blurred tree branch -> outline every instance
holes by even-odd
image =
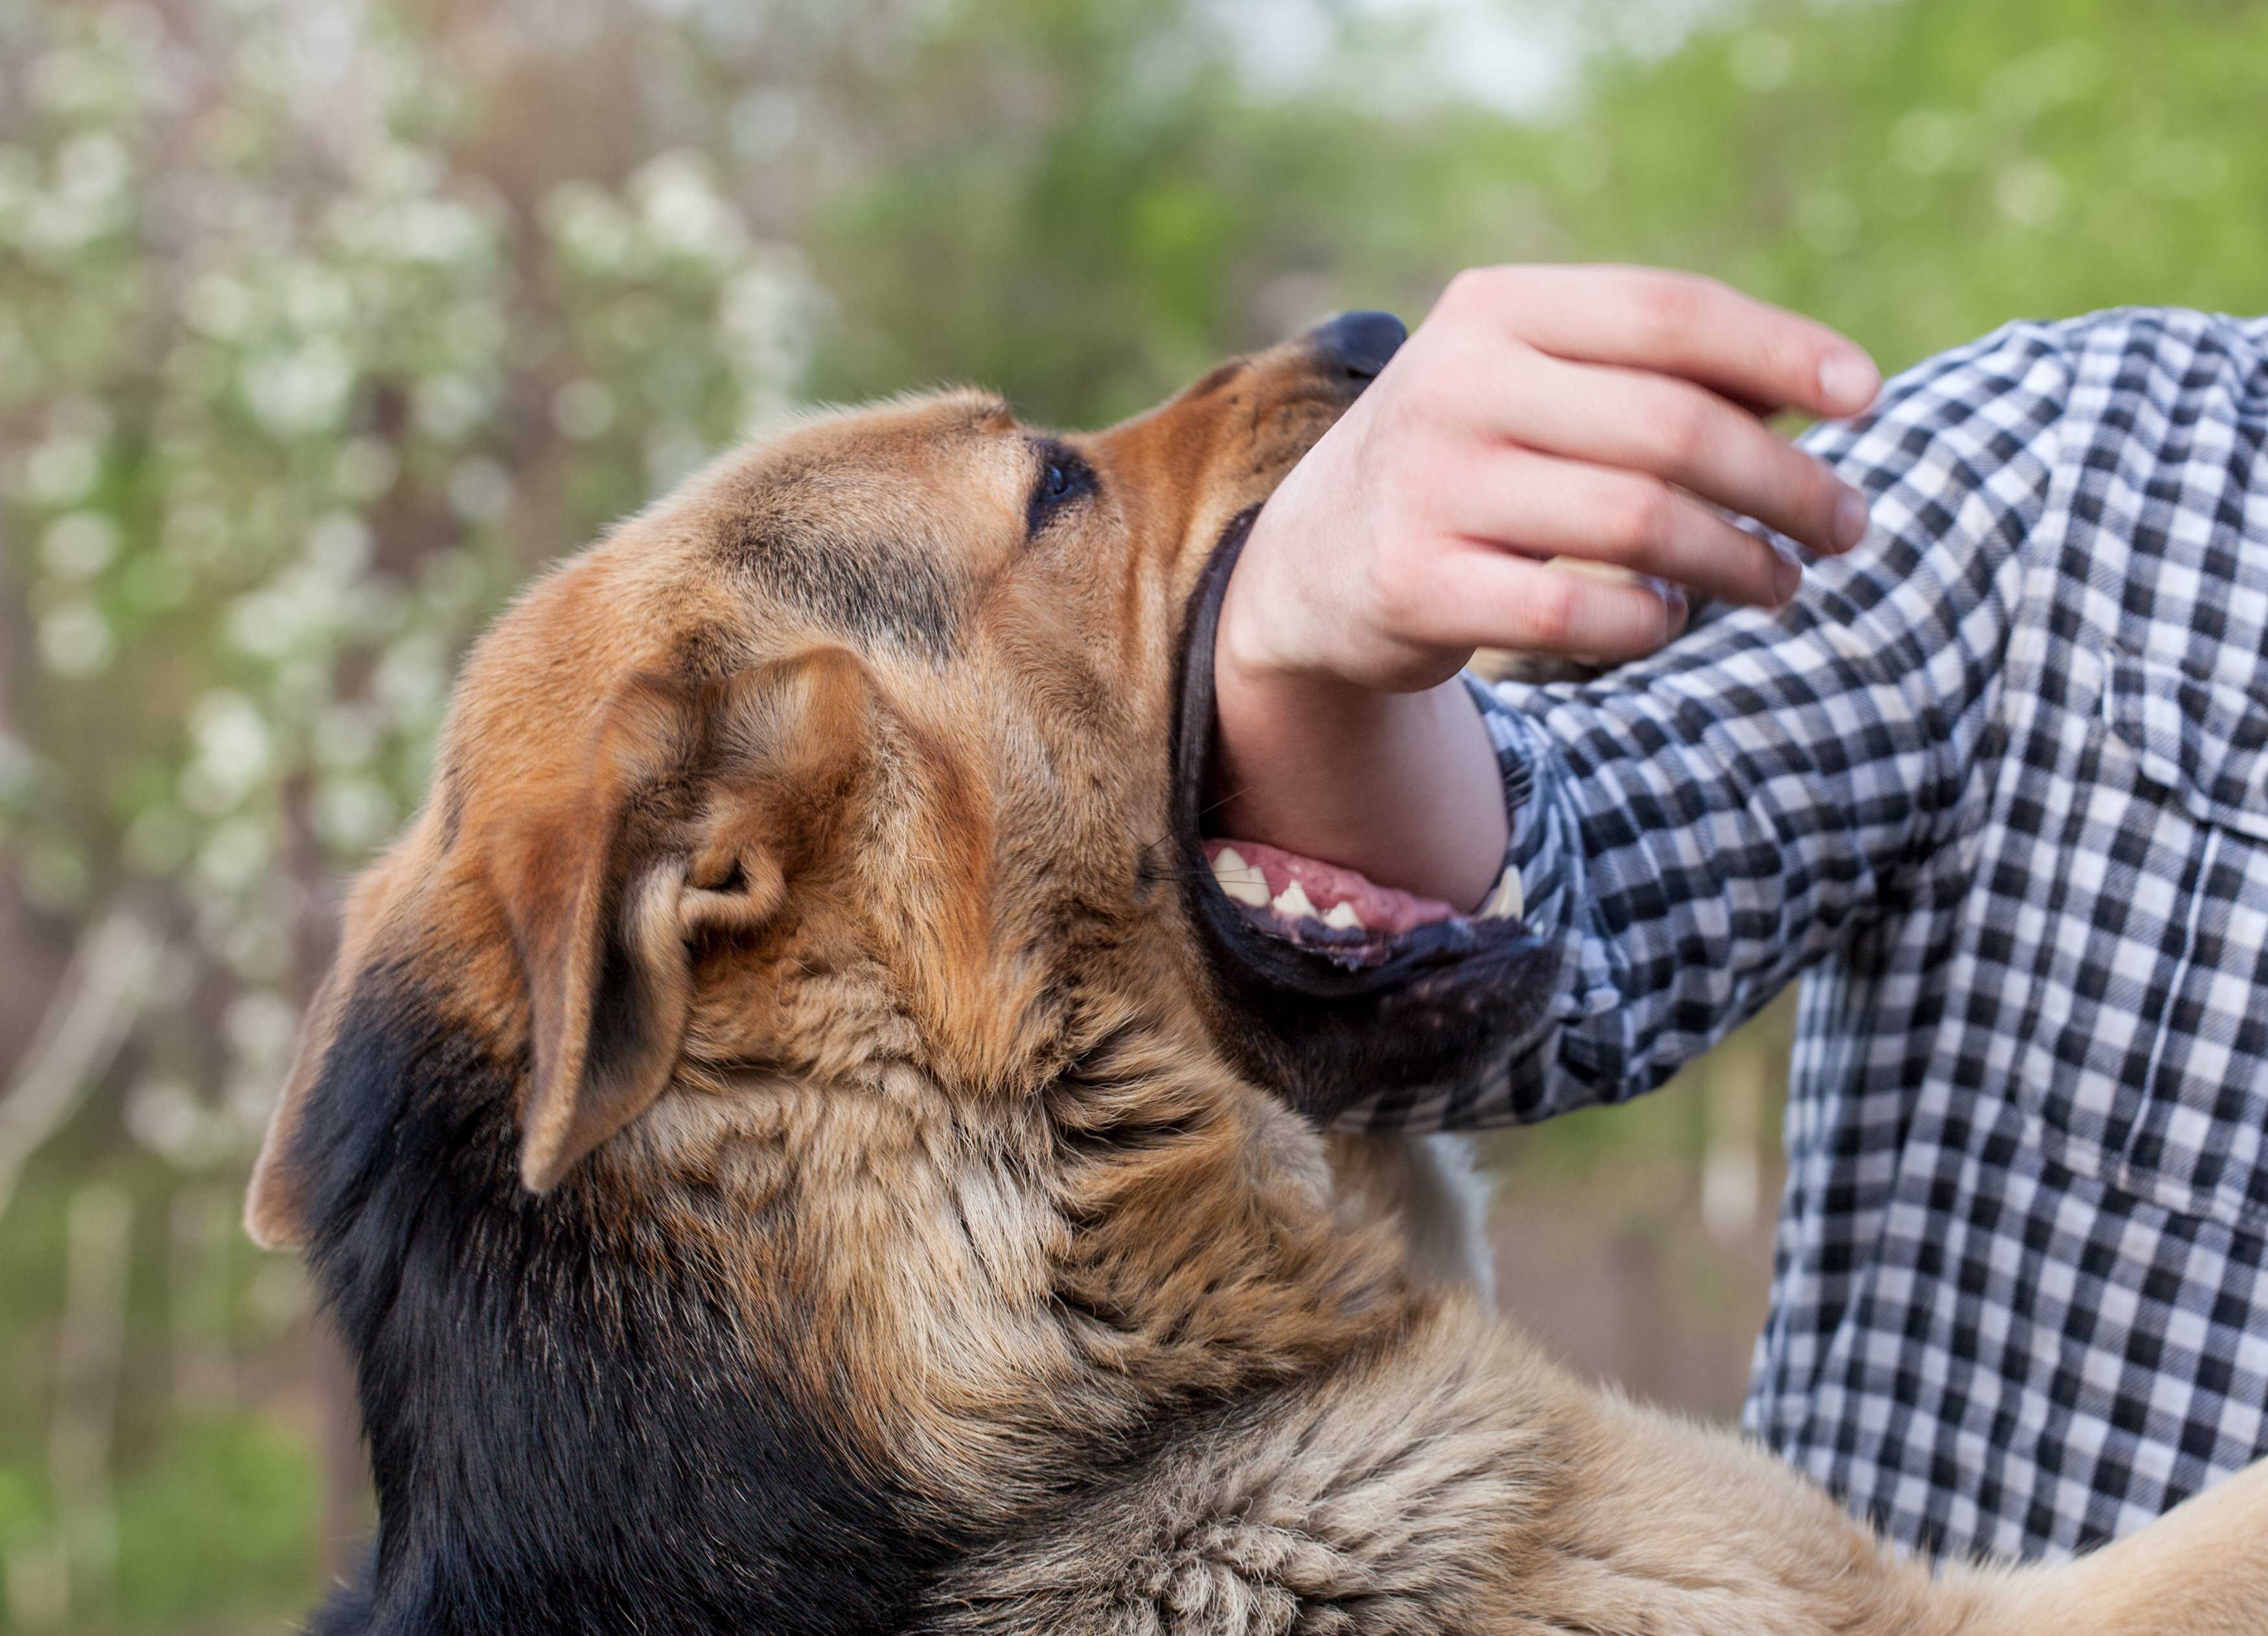
[[[114,1057],[149,998],[164,945],[143,911],[120,905],[99,916],[81,935],[77,948],[0,1105],[0,1215],[4,1215],[25,1162],[63,1124]]]

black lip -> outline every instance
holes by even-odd
[[[1216,1007],[1216,1035],[1239,1065],[1306,1114],[1323,1120],[1370,1096],[1451,1083],[1502,1072],[1513,1046],[1533,1030],[1548,1002],[1564,956],[1519,921],[1456,917],[1396,935],[1377,932],[1358,939],[1297,940],[1243,912],[1216,884],[1203,851],[1202,809],[1212,739],[1214,643],[1223,595],[1258,509],[1255,505],[1229,522],[1190,595],[1182,629],[1172,756],[1174,843],[1185,907],[1201,946]]]

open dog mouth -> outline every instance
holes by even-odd
[[[1325,1118],[1366,1096],[1483,1072],[1534,1024],[1552,988],[1562,952],[1535,938],[1521,917],[1517,875],[1508,875],[1483,910],[1467,914],[1449,903],[1386,887],[1355,871],[1245,839],[1203,835],[1204,794],[1213,732],[1213,650],[1221,599],[1256,509],[1230,523],[1192,593],[1185,623],[1173,753],[1174,847],[1182,866],[1183,896],[1211,972],[1226,1046],[1303,1111]]]
[[[1213,646],[1221,601],[1256,512],[1232,521],[1194,591],[1186,623],[1173,768],[1178,850],[1197,885],[1197,906],[1227,964],[1255,968],[1266,980],[1320,993],[1353,994],[1404,984],[1426,969],[1451,965],[1507,943],[1526,942],[1516,876],[1508,874],[1484,909],[1469,914],[1447,903],[1381,885],[1359,872],[1254,841],[1203,835],[1202,820],[1213,726]]]
[[[1366,950],[1429,925],[1465,917],[1447,903],[1380,885],[1359,872],[1294,854],[1260,842],[1207,838],[1202,844],[1214,879],[1223,894],[1243,909],[1248,919],[1270,934],[1322,950]],[[1507,873],[1487,903],[1469,919],[1517,919],[1521,910],[1516,874]]]

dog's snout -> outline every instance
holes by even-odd
[[[1326,360],[1344,371],[1350,377],[1365,381],[1376,376],[1406,338],[1406,327],[1397,316],[1380,310],[1344,313],[1316,325],[1308,334],[1308,340]]]

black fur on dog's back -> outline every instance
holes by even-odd
[[[909,1497],[858,1469],[836,1437],[764,1365],[792,1352],[794,1336],[752,1337],[722,1273],[585,1186],[528,1194],[512,1167],[511,1088],[525,1066],[485,1054],[399,973],[368,976],[351,997],[292,1146],[315,1184],[309,1261],[322,1299],[354,1358],[382,1522],[368,1567],[314,1621],[320,1636],[490,1632],[774,1632],[822,1636],[887,1629],[902,1624],[952,1543],[911,1520]]]

